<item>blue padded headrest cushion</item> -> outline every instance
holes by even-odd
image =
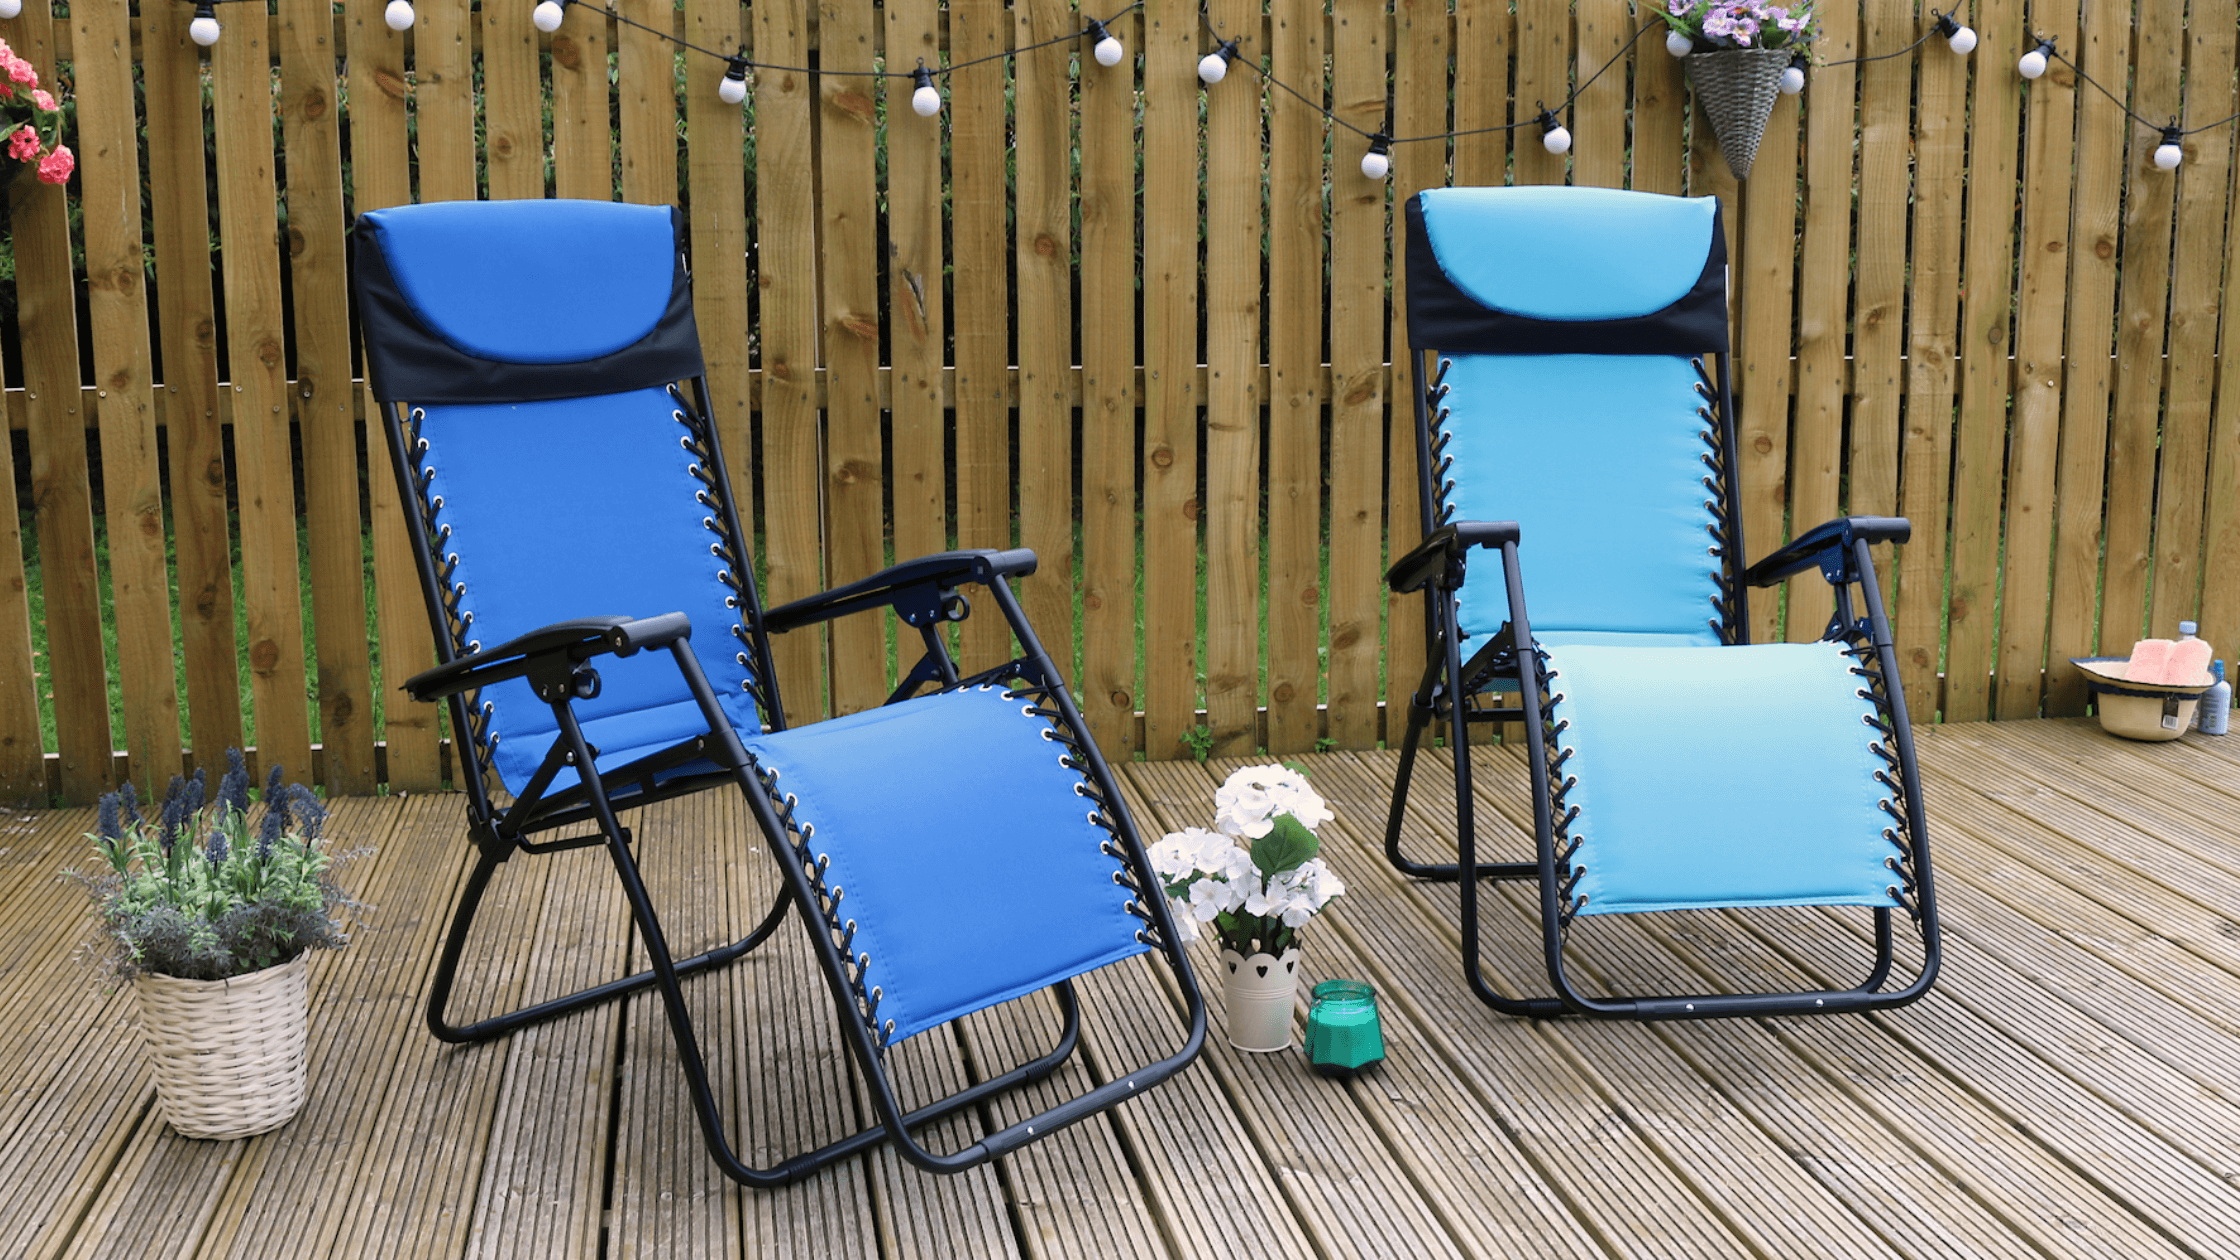
[[[1674,305],[1694,289],[1710,257],[1718,214],[1716,198],[1685,198],[1613,189],[1559,186],[1433,188],[1419,194],[1423,224],[1438,265],[1457,289],[1487,308],[1534,319],[1568,321],[1609,320],[1647,316]]]
[[[643,340],[655,327],[670,304],[676,274],[677,242],[671,207],[574,200],[524,200],[503,202],[441,202],[369,212],[361,220],[375,235],[396,286],[428,331],[475,358],[515,364],[575,363],[607,356]]]

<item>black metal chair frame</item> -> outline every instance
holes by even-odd
[[[1415,878],[1460,881],[1463,963],[1473,991],[1493,1009],[1519,1016],[1581,1015],[1649,1020],[1759,1014],[1828,1013],[1889,1008],[1911,1002],[1931,988],[1941,963],[1940,938],[1917,764],[1892,638],[1871,557],[1873,543],[1907,541],[1911,527],[1901,518],[1854,517],[1827,521],[1744,571],[1741,522],[1735,508],[1736,447],[1732,397],[1723,354],[1713,372],[1695,360],[1709,441],[1704,456],[1722,563],[1713,629],[1725,645],[1749,642],[1747,592],[1816,567],[1831,585],[1836,608],[1821,638],[1846,642],[1864,695],[1879,712],[1875,750],[1887,764],[1875,776],[1892,794],[1881,803],[1892,824],[1884,831],[1902,856],[1891,858],[1892,893],[1918,931],[1923,957],[1910,982],[1887,990],[1896,959],[1892,909],[1874,908],[1875,957],[1867,975],[1851,988],[1768,993],[1597,996],[1576,985],[1564,962],[1565,933],[1580,906],[1570,900],[1573,843],[1566,847],[1564,756],[1554,755],[1546,656],[1531,635],[1515,522],[1454,522],[1447,502],[1444,363],[1413,394],[1424,541],[1390,568],[1386,581],[1398,593],[1424,592],[1428,665],[1411,699],[1385,838],[1386,855],[1395,868]],[[1472,724],[1521,722],[1531,774],[1536,861],[1479,861],[1469,751]],[[1491,986],[1481,962],[1478,884],[1486,880],[1538,880],[1547,973],[1555,995],[1512,998]],[[1457,862],[1435,863],[1412,860],[1400,848],[1406,799],[1424,735],[1434,722],[1444,722],[1453,760],[1458,836]],[[1499,551],[1511,622],[1465,660],[1458,597],[1465,579],[1467,554],[1476,547]],[[1515,687],[1516,706],[1485,704],[1481,696],[1497,681]]]
[[[426,1022],[445,1043],[479,1043],[651,987],[659,991],[706,1145],[724,1174],[749,1187],[779,1187],[890,1139],[909,1162],[934,1172],[960,1172],[1127,1099],[1176,1073],[1202,1048],[1207,1024],[1205,1007],[1137,831],[1071,697],[1004,579],[1033,573],[1037,559],[1029,550],[948,552],[898,564],[868,578],[767,611],[761,605],[702,378],[669,390],[694,455],[739,618],[729,629],[749,658],[757,706],[773,730],[786,725],[769,651],[769,636],[887,607],[920,632],[925,652],[888,700],[893,704],[930,685],[938,691],[1018,679],[1014,697],[1031,699],[1081,774],[1110,855],[1126,863],[1131,912],[1145,922],[1138,934],[1171,966],[1185,1003],[1186,1036],[1175,1052],[946,1155],[927,1150],[910,1131],[1055,1072],[1079,1045],[1080,1003],[1069,980],[1052,987],[1064,1024],[1054,1046],[1030,1061],[907,1114],[883,1066],[886,1037],[875,1030],[879,996],[845,955],[852,935],[835,913],[843,890],[828,888],[783,799],[756,768],[723,712],[688,642],[692,627],[682,612],[644,618],[599,617],[559,623],[486,650],[474,639],[438,550],[446,535],[422,472],[419,410],[384,406],[384,421],[413,549],[441,663],[404,684],[414,699],[448,702],[477,859],[457,903],[429,996]],[[844,1040],[864,1075],[878,1124],[763,1169],[747,1165],[734,1150],[714,1096],[681,981],[744,957],[773,935],[789,907],[799,907],[838,1011]],[[472,922],[498,867],[516,853],[545,854],[591,846],[606,848],[649,957],[647,970],[512,1011],[459,1023],[448,1012]],[[735,942],[681,960],[672,955],[619,814],[728,782],[741,790],[779,865],[784,885],[758,926]],[[596,764],[572,706],[598,694],[597,657],[667,649],[708,725],[708,734],[548,793],[559,771]],[[491,798],[487,707],[476,707],[480,687],[522,677],[559,723],[559,737],[519,796],[501,806]],[[963,677],[942,640],[943,627],[968,617],[967,584],[983,586],[1024,649],[1019,658]],[[538,840],[534,836],[588,822],[596,834]],[[718,769],[657,781],[658,775],[703,760]]]

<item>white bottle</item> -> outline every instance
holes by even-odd
[[[2220,659],[2211,663],[2211,674],[2217,681],[2200,699],[2197,709],[2197,724],[2201,734],[2219,736],[2225,735],[2228,730],[2233,688],[2225,677],[2224,664]]]
[[[2180,641],[2199,638],[2197,632],[2198,628],[2197,623],[2190,621],[2180,621],[2178,625]]]

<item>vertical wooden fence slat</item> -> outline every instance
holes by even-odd
[[[2021,234],[2015,376],[2004,548],[2005,563],[1994,713],[2001,719],[2036,717],[2048,668],[2063,664],[2041,661],[2048,617],[2062,398],[2061,357],[2068,269],[2076,93],[2067,76],[2049,76],[2032,85],[2025,126],[2028,145],[2022,177],[2024,212]],[[2078,10],[2073,0],[2050,0],[2033,10],[2032,20],[2042,31],[2058,31],[2061,46],[2073,46]]]
[[[1856,219],[1856,280],[1852,302],[1851,425],[1846,513],[1896,516],[1899,512],[1900,405],[1903,392],[1902,340],[1907,258],[1906,243],[1912,137],[1909,106],[1915,59],[1886,56],[1916,39],[1912,9],[1869,4],[1860,55],[1876,58],[1860,68],[1858,185]],[[1876,547],[1878,581],[1887,601],[1897,595],[1892,547]]]
[[[1260,461],[1261,267],[1261,83],[1241,68],[1231,91],[1216,93],[1208,108],[1206,219],[1207,398],[1206,403],[1206,712],[1215,757],[1247,756],[1256,746],[1260,609]],[[1244,0],[1217,0],[1209,14],[1215,26],[1235,32],[1257,28],[1259,7]]]
[[[158,791],[180,765],[181,740],[147,316],[143,231],[129,21],[125,7],[95,4],[73,9],[74,67],[92,358],[97,395],[110,569],[126,736],[134,781]]]
[[[1603,77],[1584,90],[1568,111],[1558,111],[1576,137],[1571,160],[1573,182],[1578,185],[1613,188],[1625,187],[1627,146],[1627,100],[1622,86],[1626,67],[1612,64]],[[1571,82],[1582,85],[1615,56],[1635,32],[1628,0],[1580,0],[1576,20],[1577,41]]]
[[[488,196],[493,199],[541,198],[545,191],[545,149],[539,33],[516,5],[490,2],[481,9],[481,59],[483,83],[484,138],[483,161]]]
[[[1951,577],[1946,595],[1948,648],[1944,707],[1947,720],[1974,721],[1991,717],[1990,691],[1999,572],[2001,505],[2006,485],[2007,425],[2010,394],[2016,223],[2012,195],[1971,198],[1964,243],[1966,288],[1959,346],[1960,400],[1955,441]],[[2021,97],[2002,72],[1977,74],[1970,126],[1968,177],[1993,190],[2015,187]],[[2008,48],[2021,43],[2021,0],[1983,0],[1975,12],[1980,35],[1991,48]]]
[[[620,104],[619,151],[622,200],[636,204],[673,205],[678,192],[676,119],[680,109],[675,88],[676,45],[664,37],[674,18],[674,0],[612,0],[618,12],[641,25],[618,24],[617,90]],[[686,54],[688,60],[706,61],[697,54]]]
[[[1385,399],[1384,378],[1386,183],[1360,173],[1358,138],[1339,127],[1331,165],[1330,357],[1332,384],[1328,484],[1329,624],[1327,736],[1342,748],[1370,747],[1375,743],[1380,656],[1382,497]],[[1336,0],[1332,46],[1332,107],[1338,119],[1372,132],[1383,123],[1387,77],[1384,0]]]
[[[34,666],[20,510],[16,495],[16,470],[12,438],[0,444],[0,508],[0,542],[0,804],[28,806],[44,804],[48,799]]]
[[[1021,584],[1021,603],[1039,638],[1070,686],[1074,681],[1074,519],[1072,207],[1072,92],[1064,45],[1017,62],[1015,114],[1014,264],[1017,276],[1018,440],[1019,543],[1038,553],[1038,572]],[[1014,47],[1025,47],[1081,28],[1066,0],[1022,0],[1014,6]],[[1086,40],[1077,42],[1083,73],[1127,76],[1127,68],[1096,65]]]
[[[1733,386],[1737,394],[1740,500],[1747,563],[1774,550],[1785,540],[1788,487],[1790,387],[1797,217],[1798,97],[1778,95],[1747,182],[1739,189],[1743,228],[1740,255],[1731,273],[1739,288],[1741,341],[1734,356]],[[1780,586],[1750,591],[1751,641],[1768,642],[1781,637]],[[1791,624],[1787,638],[1817,638],[1820,627]],[[1790,588],[1822,579],[1809,575],[1788,582]]]
[[[1286,92],[1269,90],[1268,353],[1270,380],[1268,432],[1268,574],[1267,747],[1273,755],[1309,750],[1318,736],[1317,698],[1322,588],[1320,577],[1323,247],[1326,238],[1322,189],[1323,121],[1320,114]],[[1324,57],[1321,13],[1283,7],[1271,15],[1270,73],[1320,101]]]
[[[1197,654],[1195,565],[1180,558],[1197,554],[1198,413],[1195,378],[1198,361],[1198,83],[1195,77],[1200,27],[1196,0],[1148,0],[1145,12],[1145,80],[1142,135],[1144,222],[1143,300],[1144,394],[1142,455],[1144,555],[1145,750],[1156,759],[1183,754],[1182,732],[1194,726]],[[1208,108],[1250,108],[1250,91],[1224,93],[1214,89]],[[1239,73],[1234,87],[1250,88],[1249,76]]]
[[[1387,432],[1386,563],[1412,548],[1423,536],[1416,456],[1415,392],[1423,387],[1417,357],[1410,352],[1406,323],[1406,251],[1405,204],[1416,192],[1445,183],[1446,141],[1434,140],[1400,147],[1394,154],[1392,216],[1392,301],[1390,310],[1391,406]],[[1395,0],[1394,134],[1401,136],[1433,135],[1448,130],[1447,69],[1453,55],[1445,0]],[[1405,730],[1407,708],[1426,664],[1424,606],[1422,593],[1387,594],[1384,741],[1396,745]]]
[[[157,327],[164,368],[164,423],[170,456],[170,515],[177,553],[179,636],[186,660],[186,727],[197,765],[222,765],[222,752],[242,742],[242,683],[233,628],[233,541],[226,517],[226,448],[217,410],[217,307],[211,284],[211,220],[202,135],[202,50],[185,36],[193,12],[176,4],[158,4],[141,17],[141,68],[148,98],[148,199],[155,214],[155,268],[157,272]]]
[[[823,261],[822,308],[827,434],[824,463],[828,575],[834,585],[868,577],[885,565],[881,412],[879,397],[880,335],[876,155],[878,121],[876,80],[855,76],[874,67],[877,11],[857,0],[827,0],[821,5],[820,162]],[[832,626],[832,688],[836,714],[877,707],[887,692],[885,614],[844,617]]]
[[[269,27],[244,21],[212,48],[211,69],[215,107],[228,371],[232,386],[234,471],[240,530],[248,660],[260,763],[309,768],[310,748],[291,447],[286,404],[285,321],[280,292]]]
[[[400,691],[403,680],[435,664],[435,652],[423,596],[412,556],[379,403],[367,388],[364,398],[371,533],[377,594],[375,619],[381,647],[387,783],[392,790],[427,791],[441,786],[439,706],[414,702]],[[352,208],[358,212],[412,202],[407,138],[409,90],[403,70],[404,36],[388,30],[380,11],[370,4],[354,7],[347,21],[347,35]],[[493,100],[505,93],[505,79],[486,57],[485,82]],[[528,60],[532,92],[536,81],[534,47]]]
[[[1534,122],[1543,106],[1553,108],[1569,94],[1571,80],[1572,24],[1569,0],[1519,0],[1515,21],[1517,77],[1511,119],[1522,124],[1512,137],[1514,181],[1519,184],[1559,184],[1565,181],[1567,158],[1549,153],[1543,143],[1543,129]]]
[[[1676,195],[1683,191],[1686,149],[1682,135],[1690,107],[1681,63],[1664,49],[1666,25],[1660,16],[1664,7],[1662,0],[1638,0],[1633,15],[1633,27],[1654,26],[1635,44],[1631,59],[1633,83],[1630,188]]]
[[[1133,720],[1136,684],[1135,651],[1135,285],[1134,112],[1137,57],[1142,49],[1143,20],[1139,10],[1108,28],[1129,49],[1129,58],[1110,72],[1081,74],[1080,174],[1082,355],[1082,672],[1080,688],[1085,716],[1108,759],[1126,760],[1140,747]],[[903,482],[898,472],[896,486],[898,550]],[[895,320],[893,338],[900,347],[902,320]]]
[[[944,301],[943,196],[940,150],[945,117],[921,118],[911,109],[911,80],[886,79],[888,204],[887,303],[889,321],[891,470],[894,553],[899,561],[942,550],[948,546],[945,438],[946,413],[943,380],[947,324]],[[886,68],[891,75],[912,72],[919,64],[939,68],[939,15],[932,0],[899,0],[886,6]],[[917,633],[898,625],[899,662],[906,671],[923,649]]]
[[[63,188],[22,177],[8,190],[30,441],[32,502],[37,530],[47,627],[46,690],[52,697],[65,800],[87,802],[112,784],[111,740],[86,435],[88,424],[81,405],[70,237]],[[53,19],[48,5],[28,4],[10,32],[20,55],[34,66],[44,87],[57,85]]]
[[[2230,263],[2223,249],[2234,129],[2228,126],[2187,137],[2181,170],[2169,173],[2143,169],[2141,179],[2175,179],[2178,198],[2166,364],[2167,390],[2155,501],[2155,563],[2150,625],[2173,634],[2180,619],[2198,619],[2204,576],[2213,583],[2223,576],[2201,566],[2204,502],[2207,490],[2212,374],[2204,370],[2216,347],[2223,271]],[[2233,116],[2236,108],[2233,75],[2235,22],[2203,18],[2200,5],[2187,28],[2186,77],[2181,116],[2196,123]],[[2212,627],[2211,644],[2234,647],[2234,626]],[[2142,143],[2150,153],[2155,142]]]
[[[823,590],[817,396],[816,218],[811,139],[812,85],[808,74],[779,69],[758,74],[756,109],[757,168],[755,181],[762,393],[761,426],[766,583],[761,594],[773,606]],[[826,714],[824,631],[820,626],[777,637],[772,655],[789,721],[806,722]],[[809,65],[808,11],[783,5],[760,4],[751,12],[757,58],[779,65],[801,67]],[[919,119],[898,119],[898,130]]]
[[[1009,381],[1010,343],[1007,152],[1006,63],[1001,59],[976,65],[948,79],[951,126],[952,280],[955,439],[956,543],[964,548],[1007,548],[1013,543]],[[949,59],[952,64],[1003,54],[1010,46],[1011,19],[1001,0],[952,0],[949,24]],[[984,668],[1010,656],[1012,637],[1003,620],[988,606],[962,626],[961,649],[971,667]],[[1061,54],[1057,47],[1039,55]]]
[[[1909,715],[1916,722],[1934,721],[1942,699],[1939,680],[1953,400],[1964,122],[1962,99],[1968,68],[1961,58],[1921,59],[1918,103],[1914,119],[1916,166],[1900,492],[1901,512],[1912,524],[1911,540],[1899,553],[1895,635],[1903,664]]]
[[[2217,348],[2215,405],[2209,449],[2210,469],[2206,497],[2202,564],[2207,575],[2231,574],[2240,562],[2240,319],[2223,319]],[[2205,638],[2225,649],[2228,677],[2240,673],[2240,621],[2240,582],[2209,577],[2203,582],[2201,621]],[[2226,264],[2224,282],[2224,309],[2240,310],[2240,268]],[[2240,215],[2230,215],[2227,222],[2224,256],[2229,260],[2240,251]]]
[[[602,6],[569,5],[562,27],[548,36],[551,72],[551,110],[555,192],[558,197],[607,201],[613,199],[612,144],[609,117],[610,85],[608,75],[609,21]]]
[[[1797,393],[1791,463],[1791,533],[1802,532],[1838,515],[1842,472],[1846,339],[1849,298],[1857,72],[1852,66],[1830,64],[1813,71],[1803,103],[1807,132],[1802,174],[1804,207],[1796,337]],[[1790,640],[1818,637],[1834,609],[1828,585],[1817,579],[1790,583],[1786,624]],[[1822,32],[1813,53],[1831,64],[1858,57],[1858,8],[1838,3],[1819,9]]]
[[[1482,130],[1501,127],[1510,121],[1511,67],[1515,31],[1507,0],[1455,0],[1454,130],[1484,133],[1455,137],[1453,156],[1453,183],[1461,187],[1503,184],[1511,135],[1505,130]]]
[[[477,197],[477,157],[475,143],[475,97],[468,14],[464,6],[433,4],[415,8],[420,14],[412,45],[414,72],[411,104],[417,126],[414,143],[418,174],[417,201],[471,200]],[[602,21],[598,5],[587,4],[570,8],[569,20],[556,40],[572,32],[579,34]],[[601,106],[597,131],[603,139],[608,130],[606,110]],[[604,191],[592,195],[607,199]]]
[[[2067,660],[2097,652],[2104,498],[2124,149],[2130,125],[2119,102],[2092,91],[2077,89],[2075,192],[2070,222],[2067,326],[2055,559],[2048,640],[2047,715],[2082,714],[2087,698],[2081,673]],[[2086,8],[2072,58],[2102,84],[2123,76],[2128,59],[2129,15],[2111,6]],[[2074,72],[2059,64],[2049,73],[2073,84]]]
[[[2134,123],[2126,126],[2131,143],[2127,167],[2113,414],[2109,430],[2105,551],[2099,644],[2105,654],[2126,654],[2142,633],[2165,638],[2176,636],[2176,624],[2145,625],[2153,565],[2154,482],[2161,441],[2161,412],[2174,213],[2174,182],[2151,166],[2152,135]],[[2183,50],[2183,0],[2141,0],[2132,34],[2133,75],[2130,108],[2142,116],[2159,117],[2177,113]]]
[[[350,338],[348,285],[333,11],[327,0],[285,0],[281,8],[282,114],[287,163],[289,220],[283,240],[290,262],[296,354],[294,405],[301,435],[312,592],[316,683],[325,786],[333,793],[367,794],[376,787],[369,646],[366,641],[365,575]],[[301,779],[311,776],[310,764],[293,767]]]
[[[689,57],[686,108],[689,135],[696,140],[689,152],[689,238],[693,267],[695,318],[702,331],[702,353],[708,381],[710,416],[726,460],[733,504],[744,528],[752,532],[756,513],[748,330],[751,326],[747,253],[749,246],[744,148],[747,111],[759,87],[760,74],[749,74],[749,106],[725,104],[717,94],[716,82],[727,68],[702,57]],[[687,0],[684,16],[687,39],[726,55],[745,51],[745,16],[733,0]],[[727,631],[721,641],[728,652],[740,650]]]

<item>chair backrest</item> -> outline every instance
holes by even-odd
[[[1713,645],[1729,632],[1722,604],[1731,498],[1715,385],[1699,373],[1696,356],[1727,351],[1726,254],[1716,201],[1579,186],[1427,189],[1408,202],[1408,306],[1411,347],[1442,359],[1444,392],[1427,419],[1424,497],[1433,525],[1447,519],[1518,521],[1533,630],[1544,641]],[[1471,637],[1492,633],[1509,619],[1500,582],[1477,581],[1461,594],[1462,629]]]
[[[754,598],[711,438],[692,424],[686,390],[703,372],[677,213],[670,208],[576,201],[445,202],[372,211],[359,217],[354,263],[371,385],[386,409],[409,513],[419,506],[426,592],[443,660],[573,617],[688,613],[699,658],[734,725],[749,733],[762,729],[749,653]],[[601,695],[576,706],[603,767],[706,730],[685,684],[664,652],[600,660]],[[469,715],[473,749],[518,793],[549,747],[557,722],[521,679],[486,687]]]

